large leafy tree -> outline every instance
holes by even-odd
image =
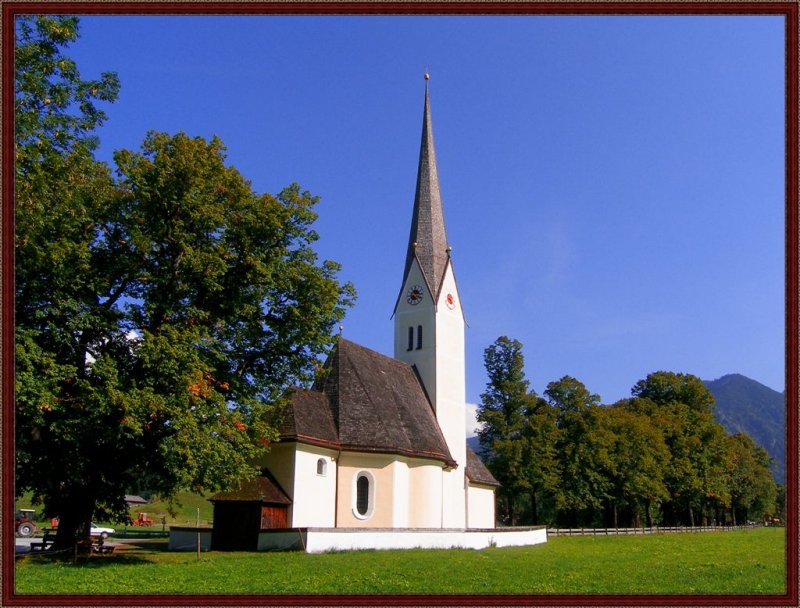
[[[608,442],[603,430],[598,428],[597,413],[600,397],[592,393],[578,380],[570,376],[564,376],[560,380],[549,383],[544,394],[549,404],[556,409],[558,433],[556,445],[560,481],[556,498],[557,507],[567,516],[567,523],[572,526],[576,525],[580,517],[591,517],[594,512],[601,507],[608,496],[610,485],[606,472],[608,468]]]
[[[727,478],[731,501],[731,516],[733,525],[752,519],[760,519],[766,514],[775,512],[778,489],[770,472],[768,453],[754,442],[748,434],[737,433],[727,438],[728,448],[728,474]]]
[[[479,440],[490,471],[501,484],[499,491],[506,509],[506,518],[512,525],[516,524],[515,499],[527,488],[530,471],[526,471],[524,460],[528,442],[525,435],[526,425],[526,411],[535,405],[536,397],[528,392],[529,384],[525,377],[522,344],[518,341],[502,336],[485,350],[484,358],[488,379],[486,390],[481,396],[477,417],[482,426],[479,432]]]
[[[559,465],[556,449],[558,430],[556,425],[557,411],[549,405],[545,399],[536,397],[531,399],[525,410],[525,424],[523,432],[524,443],[522,467],[525,485],[530,498],[531,524],[539,525],[541,514],[546,504],[554,502],[559,482]]]
[[[708,512],[715,512],[729,504],[730,496],[725,482],[726,450],[724,429],[714,420],[715,397],[694,375],[669,372],[654,372],[636,383],[632,390],[634,407],[648,414],[661,433],[670,452],[670,465],[665,472],[664,481],[670,496],[665,505],[667,522],[674,524],[681,520],[693,526],[699,523],[698,516]]]
[[[644,379],[637,382],[631,390],[633,396],[648,399],[659,405],[668,405],[674,403],[683,403],[697,412],[714,413],[715,399],[713,395],[700,379],[693,375],[689,374],[661,371],[651,373]]]
[[[318,261],[313,249],[316,198],[293,184],[276,196],[256,194],[237,170],[226,165],[221,141],[151,133],[139,150],[116,153],[117,178],[92,158],[91,131],[103,118],[91,100],[114,98],[118,84],[112,75],[84,82],[60,49],[78,35],[76,20],[38,18],[22,22],[18,28],[17,89],[16,292],[16,405],[17,493],[30,490],[60,522],[56,545],[67,546],[86,533],[91,518],[126,519],[125,492],[139,485],[169,496],[180,489],[209,490],[227,486],[255,472],[250,465],[275,437],[274,420],[287,385],[310,379],[318,356],[332,343],[331,332],[354,297],[352,286],[337,281],[338,264]]]
[[[78,20],[70,17],[39,17],[19,18],[16,23],[15,76],[15,239],[16,395],[16,492],[32,489],[37,497],[43,497],[59,487],[62,479],[50,474],[78,463],[72,450],[62,444],[60,430],[67,436],[86,414],[72,397],[71,387],[78,380],[77,369],[83,365],[67,337],[99,323],[98,316],[87,308],[85,295],[96,286],[85,279],[92,266],[89,243],[95,234],[95,221],[104,222],[114,188],[108,167],[95,161],[92,154],[97,142],[92,133],[106,118],[98,103],[115,99],[120,85],[114,74],[104,74],[97,80],[82,80],[75,64],[62,50],[78,37]]]
[[[610,440],[607,446],[609,467],[607,473],[612,486],[609,501],[611,505],[613,526],[618,528],[618,517],[620,508],[626,510],[634,525],[638,525],[641,512],[645,514],[645,522],[648,527],[652,526],[652,506],[669,497],[664,482],[664,474],[669,465],[669,452],[661,434],[648,417],[617,404],[611,407],[599,408],[597,414],[599,427],[605,429]]]

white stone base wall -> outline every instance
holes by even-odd
[[[168,547],[170,551],[197,551],[197,536],[199,530],[200,536],[200,547],[201,551],[210,551],[211,543],[212,530],[208,528],[182,527],[171,526],[169,532],[169,543]]]
[[[492,547],[524,546],[541,544],[548,542],[546,528],[468,530],[405,530],[325,529],[289,530],[277,532],[262,532],[259,537],[258,550],[274,550],[297,549],[304,550],[309,553],[319,553],[331,551],[378,549],[410,549],[415,548],[438,549],[458,548],[473,549],[481,549]]]

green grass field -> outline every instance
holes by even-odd
[[[481,550],[437,550],[371,551],[310,555],[302,553],[204,553],[198,562],[194,553],[168,553],[159,545],[144,545],[110,556],[96,556],[76,565],[37,555],[19,559],[16,566],[16,589],[18,593],[123,593],[360,594],[563,594],[567,593],[590,594],[684,594],[740,594],[783,593],[785,584],[784,529],[761,528],[748,531],[606,537],[556,537],[543,546]]]

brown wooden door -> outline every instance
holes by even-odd
[[[261,528],[288,528],[288,507],[283,505],[268,505],[262,505],[261,512]]]

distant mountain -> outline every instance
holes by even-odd
[[[740,374],[731,374],[712,381],[703,381],[705,385],[716,397],[716,417],[729,433],[745,432],[764,448],[775,461],[773,472],[777,483],[784,483],[785,475],[785,395]]]
[[[479,439],[477,436],[472,437],[468,437],[466,441],[468,446],[474,453],[479,454],[481,450]]]

